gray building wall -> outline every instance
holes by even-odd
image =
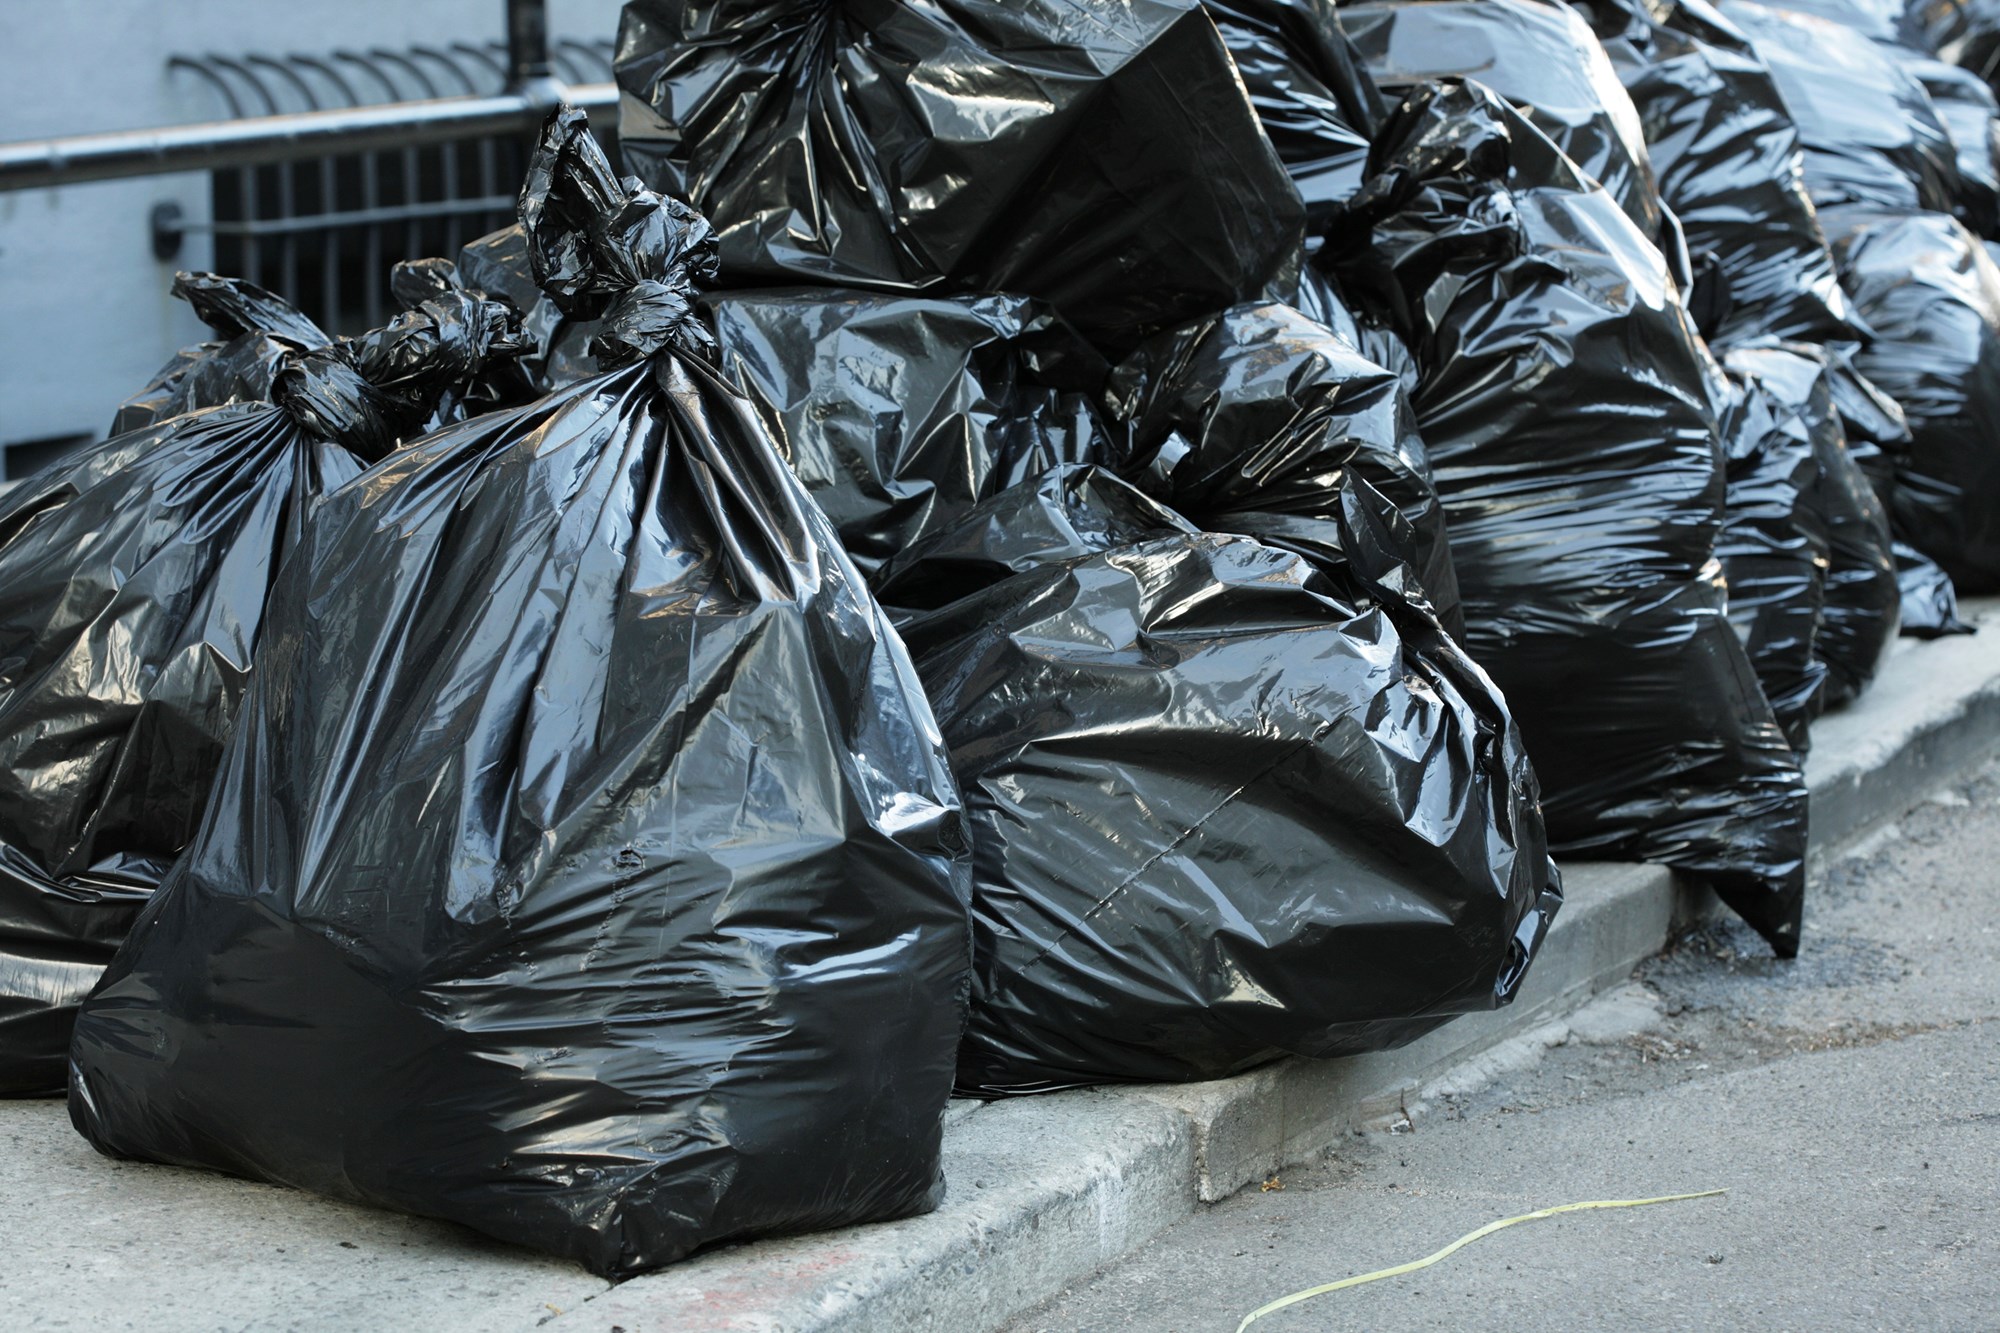
[[[210,187],[205,173],[86,184],[50,190],[0,193],[0,482],[10,453],[18,472],[34,455],[33,442],[103,433],[118,402],[138,388],[181,346],[202,339],[205,329],[167,291],[175,269],[209,267],[213,258],[206,233],[192,230],[179,254],[164,262],[153,257],[149,217],[154,204],[173,200],[196,227],[210,218]],[[504,36],[503,0],[0,0],[0,141],[225,119],[230,113],[220,94],[196,74],[166,67],[172,54],[329,53],[336,49],[495,41]],[[609,38],[616,30],[619,0],[548,0],[551,34],[586,39]]]

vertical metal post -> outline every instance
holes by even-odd
[[[552,68],[550,60],[545,0],[506,0],[507,37],[509,62],[508,87],[512,89],[551,77]]]

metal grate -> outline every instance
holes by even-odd
[[[400,259],[455,255],[461,244],[511,222],[525,163],[525,143],[504,136],[212,172],[212,224],[215,270],[250,279],[287,297],[330,332],[353,334],[381,325],[396,309],[388,288],[389,268]],[[192,72],[216,89],[230,116],[240,118],[400,101],[498,93],[507,84],[507,47],[498,43],[335,51],[328,55],[173,56],[168,67]],[[572,84],[607,81],[611,76],[612,43],[558,40],[549,51],[557,76]],[[173,205],[165,205],[153,215],[154,250],[169,259],[188,230]]]

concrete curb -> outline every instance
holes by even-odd
[[[925,1218],[723,1249],[612,1289],[540,1322],[562,1333],[859,1333],[990,1329],[1124,1254],[1196,1208],[1317,1153],[1356,1127],[1392,1123],[1449,1073],[1507,1043],[1533,1039],[1665,946],[1677,923],[1710,910],[1711,902],[1657,866],[1576,864],[1564,867],[1568,901],[1516,1003],[1505,1011],[1462,1018],[1400,1050],[1339,1061],[1290,1060],[1231,1079],[1195,1085],[1093,1090],[983,1105],[955,1103],[944,1138],[948,1201]],[[2000,744],[2000,599],[1980,599],[1962,608],[1981,634],[1929,643],[1899,640],[1875,685],[1851,708],[1818,723],[1807,774],[1813,793],[1813,857],[1821,862],[1906,810],[1930,789],[1983,760]]]

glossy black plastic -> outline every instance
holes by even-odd
[[[1819,342],[1860,337],[1803,180],[1804,153],[1795,124],[1767,67],[1736,32],[1701,0],[1596,0],[1585,7],[1637,109],[1662,199],[1680,222],[1691,250],[1712,255],[1727,282],[1728,312],[1702,329],[1717,346],[1768,336]]]
[[[1534,0],[1383,0],[1341,7],[1341,23],[1374,79],[1384,90],[1399,95],[1424,80],[1443,77],[1471,77],[1511,101],[1586,174],[1603,186],[1649,238],[1658,236],[1662,224],[1659,195],[1638,113],[1590,26],[1570,6]]]
[[[311,503],[431,418],[494,357],[517,351],[512,311],[462,296],[427,302],[362,340],[301,350],[311,325],[269,293],[215,275],[181,274],[175,284],[216,328],[240,320],[240,331],[226,343],[184,351],[146,396],[146,413],[179,412],[104,441],[23,482],[0,502],[0,1094],[58,1094],[75,1006],[106,964],[141,905],[194,831],[243,697],[277,565],[297,545]],[[238,401],[262,383],[266,401]],[[214,393],[224,405],[191,412]]]
[[[1803,878],[1805,791],[1800,770],[1726,618],[1726,592],[1714,554],[1725,494],[1706,360],[1659,253],[1605,193],[1581,175],[1542,133],[1489,91],[1469,82],[1420,88],[1390,118],[1371,155],[1371,180],[1331,231],[1326,249],[1349,299],[1405,336],[1421,370],[1415,407],[1446,516],[1472,654],[1504,689],[1540,775],[1552,844],[1574,856],[1658,860],[1702,874],[1785,955],[1797,950]]]
[[[1068,467],[995,496],[886,566],[878,583],[911,647],[951,749],[973,830],[975,974],[972,1018],[959,1063],[960,1086],[981,1096],[1089,1083],[1214,1078],[1290,1052],[1328,1056],[1396,1046],[1456,1014],[1511,1000],[1561,900],[1546,852],[1533,774],[1499,693],[1431,617],[1375,573],[1396,570],[1406,533],[1387,501],[1350,475],[1336,522],[1349,562],[1304,558],[1245,536],[1205,533],[1101,470]]]
[[[172,288],[221,339],[182,348],[143,389],[120,405],[109,434],[120,435],[190,411],[237,402],[269,402],[272,382],[289,356],[330,345],[335,340],[289,303],[247,280],[208,273],[177,273]]]
[[[1116,425],[1107,461],[1130,481],[1205,530],[1246,534],[1340,567],[1349,560],[1337,525],[1349,474],[1363,479],[1396,507],[1411,529],[1397,556],[1416,577],[1400,593],[1425,605],[1454,633],[1463,629],[1444,516],[1407,394],[1398,376],[1367,360],[1328,327],[1287,306],[1265,303],[1241,306],[1152,339],[1116,369],[1107,392],[1106,414]]]
[[[1103,360],[1043,303],[1020,297],[901,297],[824,288],[713,293],[701,305],[717,335],[721,368],[757,404],[786,449],[793,470],[834,524],[849,555],[865,575],[972,504],[1059,463],[1091,461],[1102,436],[1094,406],[1108,370]]]
[[[1334,0],[1203,0],[1244,82],[1262,127],[1296,185],[1310,217],[1320,217],[1360,187],[1371,137],[1385,112],[1379,94],[1344,33]]]
[[[2000,593],[2000,267],[1958,220],[1943,214],[1842,209],[1823,213],[1845,286],[1876,337],[1853,357],[1858,370],[1902,406],[1913,438],[1906,454],[1893,460],[1896,478],[1888,503],[1897,536],[1938,561],[1962,594]]]
[[[1297,251],[1304,207],[1264,133],[1220,37],[1196,0],[634,0],[625,6],[615,67],[624,96],[619,145],[626,166],[653,187],[687,198],[712,218],[720,240],[722,281],[731,287],[811,283],[928,295],[1005,292],[1045,299],[1092,339],[1119,353],[1150,332],[1255,296]]]
[[[703,358],[710,341],[688,304],[713,245],[697,214],[615,181],[576,112],[551,121],[521,205],[539,280],[569,309],[600,322],[599,354],[618,369],[418,441],[327,498],[276,586],[252,687],[204,825],[80,1016],[73,1053],[72,1118],[103,1152],[223,1170],[459,1222],[619,1277],[669,1262],[712,1240],[910,1215],[941,1197],[939,1146],[970,969],[964,821],[934,723],[903,650],[753,409]]]
[[[1728,586],[1728,615],[1742,639],[1765,695],[1793,750],[1803,756],[1808,746],[1808,724],[1819,711],[1826,667],[1815,655],[1815,638],[1823,610],[1829,555],[1828,533],[1809,499],[1819,477],[1812,432],[1834,422],[1825,387],[1821,385],[1817,404],[1800,400],[1814,381],[1791,364],[1772,364],[1782,353],[1732,357],[1730,402],[1721,420],[1726,459],[1726,513],[1716,548]]]
[[[1924,86],[1889,52],[1854,30],[1828,20],[1742,0],[1720,0],[1717,9],[1748,38],[1756,55],[1768,65],[1805,146],[1805,182],[1816,206],[1855,204],[1904,209],[1952,210],[1959,191],[1956,149]]]

